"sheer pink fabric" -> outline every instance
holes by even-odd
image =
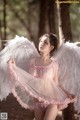
[[[14,79],[15,86],[12,91],[14,96],[16,97],[18,101],[22,106],[23,107],[27,109],[28,107],[28,109],[32,109],[32,111],[35,107],[36,108],[40,106],[44,108],[45,108],[50,104],[55,104],[59,106],[57,107],[61,110],[67,107],[67,106],[70,102],[74,102],[75,100],[75,98],[72,99],[68,98],[67,94],[60,88],[58,84],[59,68],[57,63],[54,59],[48,66],[36,66],[35,64],[35,60],[31,60],[30,65],[29,73],[25,71],[14,65],[10,64],[9,63],[10,76],[12,79],[13,81]]]

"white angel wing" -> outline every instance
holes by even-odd
[[[79,111],[77,112],[80,112],[80,93],[79,95],[80,91],[80,46],[79,48],[76,44],[67,42],[68,43],[63,44],[57,52],[54,53],[56,54],[52,57],[55,57],[55,60],[56,58],[59,64],[60,73],[59,76],[59,81],[62,86],[69,92],[75,94],[77,97],[77,102],[75,104],[75,109]]]
[[[5,47],[0,53],[0,99],[2,100],[8,96],[11,91],[14,84],[13,83],[10,79],[9,77],[8,66],[7,62],[9,59],[11,57],[15,59],[16,65],[25,70],[28,71],[29,60],[33,58],[34,57],[38,56],[39,55],[33,43],[28,40],[27,38],[16,36],[15,38],[7,42]]]

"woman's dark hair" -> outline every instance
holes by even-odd
[[[39,41],[43,38],[41,37],[45,37],[44,36],[48,38],[49,38],[50,44],[55,47],[51,50],[50,55],[51,57],[53,53],[53,52],[57,50],[58,49],[59,41],[56,35],[52,33],[48,34],[45,34],[40,37]]]

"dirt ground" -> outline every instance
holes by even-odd
[[[7,98],[7,99],[2,101],[1,103],[0,101],[0,113],[7,113],[8,117],[8,120],[32,120],[34,118],[34,114],[33,111],[27,110],[21,107],[17,101],[16,98],[15,99],[11,93]],[[0,119],[1,120],[1,117]]]
[[[33,120],[34,116],[34,112],[29,110],[27,110],[21,107],[14,96],[11,94],[7,97],[7,99],[0,102],[0,116],[1,118],[1,114],[6,113],[7,113],[7,118],[9,119],[1,119],[0,117],[0,120]],[[59,116],[55,119],[58,120],[62,120],[61,116]]]

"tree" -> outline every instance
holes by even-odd
[[[48,21],[49,25],[49,31],[52,33],[56,33],[56,26],[55,22],[56,18],[55,19],[55,14],[56,10],[55,12],[56,5],[54,1],[55,0],[49,0],[48,5],[48,19],[49,23]]]
[[[46,33],[50,33],[51,32],[55,33],[55,10],[54,12],[55,8],[55,4],[54,0],[43,0],[45,1],[41,0],[40,1],[40,14],[39,19],[40,17],[39,24],[39,37],[44,34]]]
[[[49,31],[48,26],[48,0],[40,0],[40,14],[39,27],[39,37],[43,34],[48,32]]]
[[[59,34],[61,45],[63,42],[70,41],[68,40],[72,41],[72,34],[71,30],[70,17],[69,8],[70,4],[59,4],[59,0],[57,3],[58,16],[59,28]],[[64,120],[75,120],[74,113],[75,113],[74,110],[73,104],[72,103],[68,106],[69,107],[64,110],[63,111],[63,116]]]
[[[3,40],[6,40],[7,35],[6,32],[7,23],[6,22],[6,4],[7,4],[6,0],[3,0],[3,21],[4,31],[3,36]]]
[[[58,9],[58,19],[59,19],[59,33],[63,35],[65,41],[65,43],[66,41],[71,41],[72,42],[73,40],[72,41],[71,22],[70,22],[70,11],[69,11],[70,4],[67,3],[65,4],[65,3],[60,4],[58,3],[59,4],[57,9]],[[61,32],[61,33],[60,32]],[[61,37],[61,36],[60,36]],[[62,38],[61,39],[62,39]]]

